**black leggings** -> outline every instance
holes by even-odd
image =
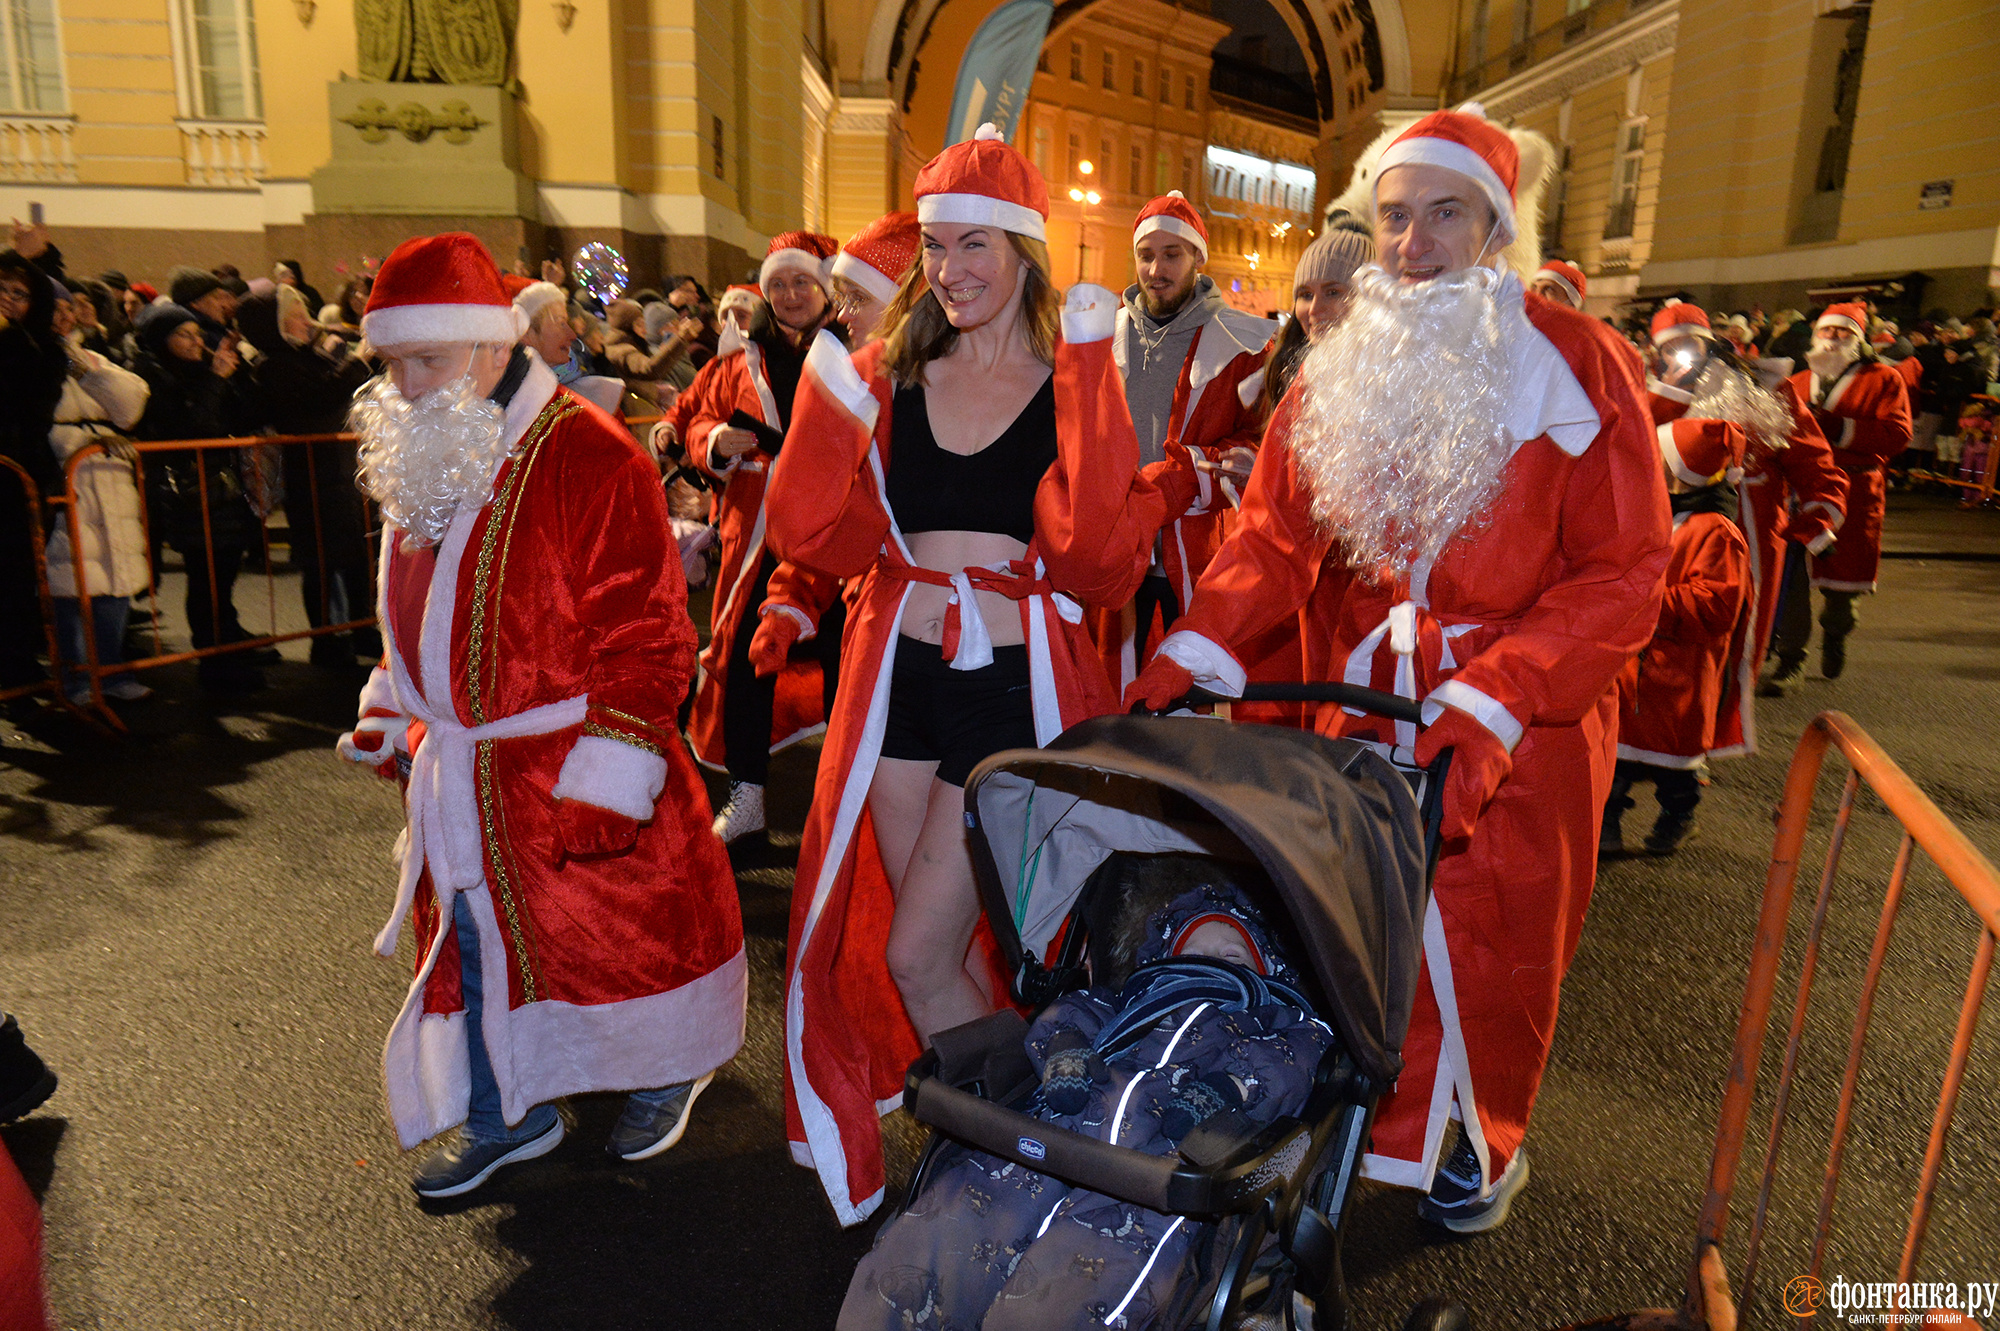
[[[767,783],[777,676],[758,677],[750,659],[750,647],[778,560],[767,550],[762,556],[753,587],[749,588],[736,629],[726,673],[722,723],[725,765],[732,781],[761,786]],[[840,649],[846,614],[845,600],[837,597],[819,620],[816,636],[798,645],[797,652],[818,660],[821,670],[824,713],[831,717],[838,683]]]

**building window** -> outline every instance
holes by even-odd
[[[1194,158],[1190,155],[1184,155],[1182,160],[1181,187],[1184,196],[1192,200],[1195,192],[1194,185]]]
[[[1619,127],[1609,209],[1603,234],[1605,239],[1627,238],[1633,234],[1641,170],[1644,155],[1645,119],[1641,117],[1624,121]]]
[[[1073,82],[1081,83],[1084,81],[1083,66],[1083,43],[1078,40],[1071,40],[1069,48],[1069,76]]]
[[[1170,190],[1170,155],[1164,150],[1156,151],[1153,193],[1161,196]]]
[[[262,118],[261,98],[254,21],[249,0],[184,0],[177,6],[182,48],[188,66],[191,115],[201,119],[253,120]]]
[[[711,116],[712,168],[714,176],[718,179],[724,179],[726,175],[726,159],[724,122],[720,116]]]
[[[1159,99],[1162,104],[1171,105],[1173,80],[1171,71],[1164,66],[1159,69]]]
[[[1196,111],[1196,84],[1193,74],[1186,74],[1183,79],[1184,109],[1188,111]]]
[[[1144,60],[1135,58],[1132,63],[1132,79],[1131,84],[1133,96],[1144,98],[1146,89],[1145,66]]]
[[[1104,90],[1116,91],[1116,60],[1115,53],[1107,48],[1102,55],[1102,64],[1101,85]]]
[[[1097,161],[1097,168],[1104,173],[1104,189],[1108,192],[1111,187],[1111,173],[1113,169],[1113,148],[1112,141],[1108,138],[1100,140],[1100,151]]]
[[[1047,74],[1051,72],[1051,67],[1048,52],[1044,50],[1038,55],[1037,66],[1037,73]]]
[[[1035,165],[1042,174],[1045,180],[1049,177],[1051,165],[1051,134],[1047,125],[1037,125],[1034,130],[1033,147]]]
[[[1075,133],[1070,133],[1067,139],[1068,159],[1066,165],[1066,176],[1072,178],[1078,175],[1078,166],[1082,156],[1081,151],[1080,136]]]
[[[1133,195],[1145,194],[1145,183],[1143,177],[1143,150],[1136,144],[1130,148],[1129,167],[1129,190]]]
[[[62,82],[58,29],[52,0],[9,0],[0,6],[0,42],[4,42],[4,60],[0,60],[0,102],[6,110],[20,112],[60,112],[67,109]]]

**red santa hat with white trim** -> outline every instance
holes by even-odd
[[[1865,307],[1857,303],[1843,303],[1828,306],[1814,323],[1814,332],[1830,328],[1839,328],[1848,330],[1858,337],[1866,337],[1868,317]]]
[[[1032,163],[1003,139],[995,125],[981,124],[973,139],[946,147],[919,172],[913,186],[919,223],[988,226],[1045,242],[1049,200],[1046,181]]]
[[[1693,419],[1684,417],[1656,427],[1661,453],[1669,468],[1680,481],[1691,486],[1703,486],[1717,483],[1742,465],[1748,440],[1739,425],[1718,419]]]
[[[1151,200],[1139,213],[1134,227],[1133,242],[1135,247],[1147,235],[1156,231],[1165,232],[1194,245],[1204,263],[1208,256],[1208,237],[1206,227],[1199,214],[1179,190]]]
[[[717,303],[716,309],[718,315],[724,314],[733,307],[741,307],[754,313],[756,306],[764,301],[763,293],[758,286],[749,284],[733,284],[727,287]]]
[[[1587,289],[1587,280],[1581,269],[1575,265],[1561,259],[1547,259],[1535,274],[1534,281],[1548,280],[1567,292],[1575,309],[1582,309]]]
[[[892,302],[899,292],[902,280],[915,262],[921,243],[918,215],[911,211],[890,212],[868,224],[847,241],[832,260],[831,275],[853,283],[884,304]]]
[[[832,260],[838,249],[838,243],[830,236],[803,230],[796,230],[779,234],[772,239],[760,269],[758,285],[766,289],[777,274],[787,271],[801,271],[812,277],[824,290],[828,284]]]
[[[1493,209],[1501,247],[1519,236],[1514,200],[1520,171],[1520,150],[1504,127],[1486,118],[1482,104],[1468,101],[1456,109],[1433,112],[1415,121],[1385,149],[1378,161],[1373,180],[1377,196],[1383,174],[1397,166],[1414,164],[1444,167],[1470,179]]]
[[[1659,347],[1678,338],[1692,336],[1713,341],[1713,334],[1708,314],[1698,306],[1684,302],[1675,302],[1662,307],[1652,318],[1650,328],[1653,345]]]
[[[513,344],[527,330],[527,315],[515,305],[488,250],[476,237],[463,232],[411,239],[398,246],[379,268],[362,319],[363,336],[375,348],[428,342]]]

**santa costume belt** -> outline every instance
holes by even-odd
[[[1017,602],[1033,597],[1051,596],[1059,614],[1067,623],[1078,624],[1083,620],[1081,604],[1056,590],[1047,579],[1039,559],[1032,564],[1018,560],[984,566],[972,566],[950,574],[902,562],[883,560],[877,566],[886,577],[906,583],[920,583],[950,589],[942,643],[942,658],[958,671],[982,669],[993,662],[993,643],[973,592],[986,590]]]
[[[452,713],[436,717],[410,697],[400,699],[414,718],[424,723],[426,732],[412,757],[406,796],[407,822],[396,846],[400,875],[396,905],[374,944],[379,955],[393,956],[401,926],[413,904],[417,885],[427,863],[439,895],[480,887],[485,881],[484,848],[480,838],[481,821],[475,792],[477,748],[483,742],[548,734],[584,723],[588,695],[580,695],[479,725],[463,726]]]
[[[1392,605],[1382,621],[1363,637],[1347,657],[1342,678],[1347,684],[1371,688],[1374,662],[1385,646],[1393,655],[1395,666],[1393,690],[1397,696],[1417,701],[1417,661],[1420,654],[1435,658],[1440,675],[1460,668],[1452,650],[1452,641],[1474,630],[1509,627],[1504,623],[1472,621],[1444,625],[1423,604],[1409,598]],[[1413,722],[1397,721],[1395,727],[1397,761],[1408,761],[1408,751],[1416,741],[1416,726]],[[1368,714],[1352,707],[1342,709],[1356,717]]]

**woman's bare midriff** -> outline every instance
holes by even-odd
[[[915,565],[950,574],[971,567],[985,566],[1024,558],[1028,546],[1002,533],[956,531],[930,531],[905,536]],[[939,646],[943,642],[944,624],[952,589],[911,582],[900,628],[901,635]],[[992,643],[996,646],[1018,645],[1024,641],[1018,604],[998,593],[981,591],[974,593]]]

